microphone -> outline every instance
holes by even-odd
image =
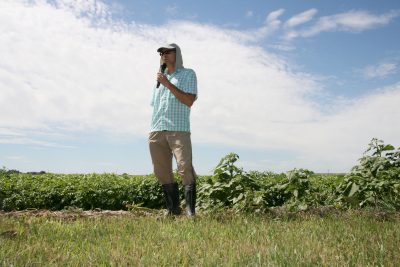
[[[165,70],[167,65],[165,64],[167,63],[163,63],[160,67],[160,72],[163,73],[164,73]],[[159,88],[160,84],[160,83],[158,80],[156,88]]]

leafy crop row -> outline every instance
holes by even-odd
[[[96,208],[117,210],[120,209],[125,209],[127,204],[139,204],[151,208],[160,208],[163,204],[162,194],[161,189],[154,177],[150,176],[146,177],[110,174],[73,174],[69,175],[63,174],[42,174],[38,175],[26,174],[8,174],[3,171],[0,180],[0,210],[18,210],[31,208],[60,210],[69,207],[78,207],[86,210]]]
[[[360,161],[347,175],[319,175],[305,169],[294,169],[285,174],[277,174],[269,172],[246,172],[235,165],[239,155],[232,153],[224,157],[216,167],[212,176],[208,177],[203,176],[198,178],[198,195],[197,208],[205,211],[210,211],[229,208],[237,211],[264,212],[271,208],[282,206],[292,210],[304,210],[315,207],[327,206],[338,208],[352,208],[375,207],[387,210],[400,210],[400,148],[396,150],[392,145],[385,145],[382,140],[373,139]],[[16,172],[8,172],[3,169],[0,173],[0,210],[18,210],[32,208],[60,210],[69,207],[76,207],[84,209],[126,209],[131,205],[138,205],[149,208],[163,208],[163,198],[161,188],[154,176],[139,176],[108,174],[76,174],[72,175],[58,174],[24,174]]]

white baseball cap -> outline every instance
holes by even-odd
[[[180,47],[177,47],[179,46],[174,43],[170,43],[172,44],[167,44],[158,48],[157,51],[157,52],[161,52],[163,50],[175,50]]]

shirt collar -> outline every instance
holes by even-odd
[[[169,74],[167,72],[167,75],[171,76],[176,74],[182,71],[183,68],[177,68],[173,73]]]

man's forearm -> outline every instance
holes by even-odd
[[[193,104],[195,100],[195,95],[187,93],[184,92],[179,89],[173,84],[169,82],[166,86],[174,95],[178,100],[189,107],[191,107]]]

